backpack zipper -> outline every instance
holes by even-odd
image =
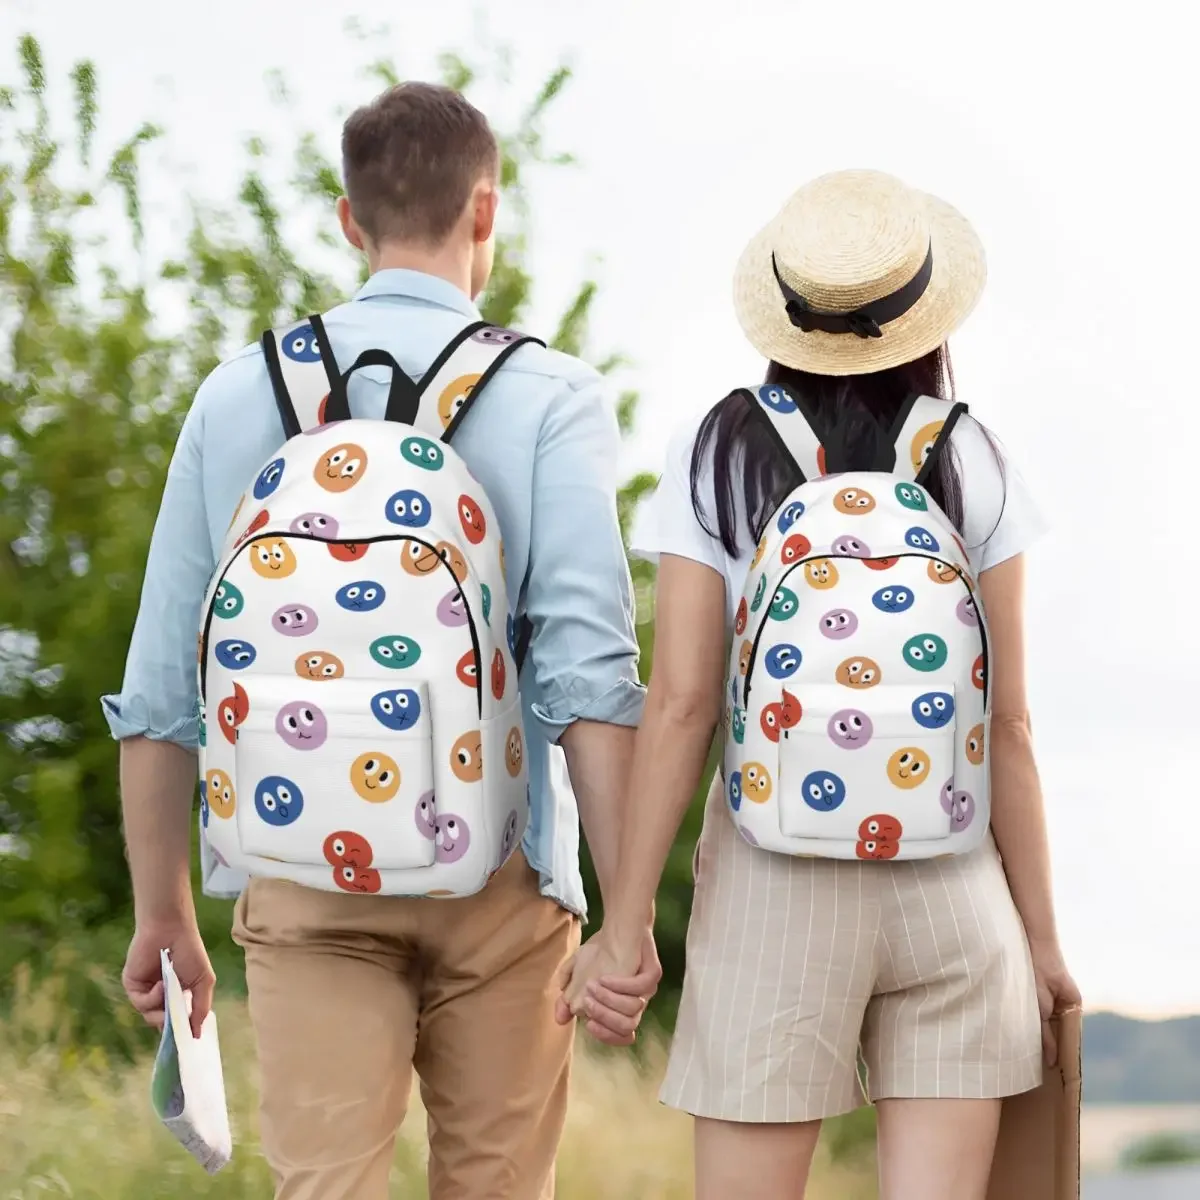
[[[270,537],[282,540],[303,540],[321,543],[325,545],[352,544],[361,545],[392,541],[416,542],[434,553],[453,580],[455,588],[462,596],[477,664],[476,686],[478,715],[482,721],[484,667],[480,641],[474,617],[466,596],[448,563],[441,557],[435,546],[421,538],[408,535],[389,534],[359,539],[327,539],[295,532],[277,532],[263,531],[242,543],[228,560],[213,589],[213,603],[220,585],[240,555],[255,542]],[[202,651],[200,663],[200,684],[199,693],[202,706],[206,704],[208,647],[214,604],[210,602],[206,613],[202,637]]]
[[[984,678],[984,703],[986,711],[990,686],[990,663],[988,639],[983,612],[974,589],[958,567],[947,563],[952,566],[975,606],[982,647],[982,663]],[[742,691],[742,709],[747,710],[751,678],[761,640],[768,621],[771,620],[768,601],[764,615],[756,631],[752,644]],[[866,561],[852,554],[812,554],[789,566],[779,579],[771,593],[772,598],[792,573],[811,561],[838,559],[860,562]],[[947,561],[923,552],[905,552],[893,555],[874,555],[872,560],[912,558],[941,562]]]

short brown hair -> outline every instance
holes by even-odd
[[[345,191],[355,220],[373,242],[394,239],[438,245],[444,241],[459,218],[480,176],[496,177],[499,164],[498,145],[485,117],[456,90],[426,83],[412,82],[393,87],[350,115],[343,128],[342,149]]]

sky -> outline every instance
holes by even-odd
[[[666,437],[733,387],[757,382],[763,365],[741,336],[729,298],[738,253],[800,183],[827,170],[858,166],[887,170],[957,205],[978,228],[990,257],[985,301],[953,342],[960,396],[998,436],[1042,503],[1053,531],[1029,556],[1030,698],[1052,843],[1056,900],[1064,950],[1089,1005],[1148,1015],[1200,1010],[1200,883],[1188,807],[1200,803],[1188,721],[1199,719],[1200,627],[1190,617],[1199,580],[1186,555],[1198,524],[1187,498],[1200,432],[1195,366],[1200,236],[1197,231],[1194,115],[1200,108],[1194,61],[1171,4],[1149,0],[1104,17],[1099,4],[1014,0],[1001,8],[946,0],[858,0],[851,5],[755,0],[732,6],[653,0],[610,0],[601,7],[553,0],[508,0],[481,23],[513,47],[512,87],[479,97],[499,125],[559,62],[570,62],[575,78],[546,121],[549,144],[578,154],[578,168],[540,172],[533,180],[535,304],[525,327],[547,334],[577,282],[590,273],[602,284],[591,333],[595,352],[622,351],[632,363],[620,382],[642,393],[638,428],[627,449],[628,469],[659,469]],[[114,138],[149,117],[168,127],[158,196],[165,201],[181,188],[228,201],[237,185],[244,137],[314,129],[332,157],[344,113],[376,90],[360,68],[376,57],[393,56],[407,77],[432,76],[438,51],[476,46],[482,10],[468,3],[209,0],[199,9],[152,0],[0,0],[0,49],[28,30],[41,36],[53,75],[86,55],[98,64],[102,93],[101,137]],[[294,98],[284,110],[270,104],[263,74],[275,67],[287,74]],[[375,32],[363,43],[342,32],[350,13]],[[0,74],[16,74],[11,53]]]

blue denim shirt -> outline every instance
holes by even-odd
[[[619,435],[611,392],[597,372],[571,356],[528,344],[507,359],[455,436],[455,447],[486,491],[496,511],[504,541],[509,602],[522,598],[535,631],[521,679],[533,809],[522,848],[542,882],[542,891],[581,916],[585,908],[578,858],[578,817],[557,739],[576,718],[636,726],[642,710],[629,576],[615,508]],[[261,351],[253,345],[216,369],[200,388],[183,425],[172,459],[150,548],[141,601],[120,694],[102,698],[109,725],[117,739],[143,735],[195,748],[199,739],[195,652],[203,598],[240,494],[285,440]],[[392,269],[376,273],[352,301],[327,314],[326,325],[336,359],[345,368],[369,347],[387,349],[410,377],[419,378],[446,343],[480,313],[464,294],[447,281],[416,272]],[[383,368],[362,368],[350,379],[349,394],[353,415],[380,419],[384,411],[390,374]]]

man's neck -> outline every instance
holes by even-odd
[[[404,269],[419,272],[446,280],[470,298],[471,284],[471,265],[470,249],[448,245],[432,251],[424,248],[396,243],[387,243],[379,248],[377,252],[368,258],[368,267],[371,274],[388,269]]]

